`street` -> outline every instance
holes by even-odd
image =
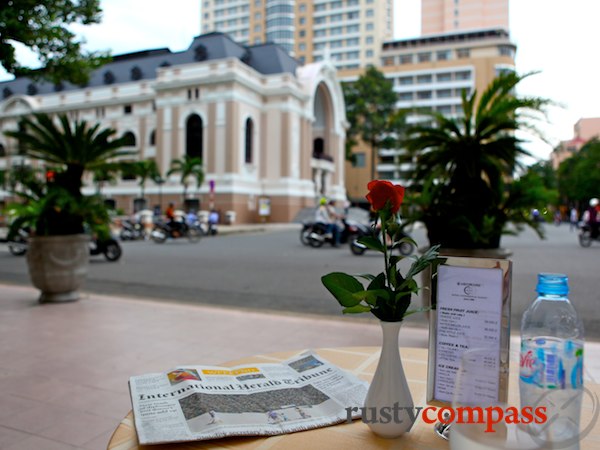
[[[341,316],[341,308],[321,284],[320,277],[328,272],[339,271],[355,274],[362,273],[379,273],[384,265],[381,255],[369,251],[361,256],[353,256],[346,245],[336,249],[328,246],[318,249],[303,246],[299,241],[299,224],[297,229],[207,237],[194,244],[184,240],[167,241],[164,245],[141,241],[122,242],[123,256],[118,263],[110,263],[100,256],[92,257],[85,289],[91,292],[180,302],[209,304],[215,306],[282,311],[293,313]],[[519,330],[521,314],[534,298],[538,272],[561,272],[568,274],[571,291],[570,298],[584,322],[586,338],[600,340],[600,283],[598,266],[600,262],[600,245],[594,243],[590,249],[578,246],[577,234],[564,223],[561,227],[546,224],[547,240],[540,240],[532,231],[526,230],[518,236],[503,236],[502,246],[513,251],[512,330]],[[30,285],[25,258],[12,256],[3,243],[0,247],[0,282]],[[407,319],[407,325],[426,326],[426,316],[417,314]],[[424,229],[418,229],[412,234],[420,246],[426,244]],[[371,315],[347,316],[347,320],[373,320]]]

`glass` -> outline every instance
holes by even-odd
[[[498,349],[477,348],[464,351],[462,355],[459,368],[455,382],[451,416],[452,424],[449,432],[450,450],[493,450],[498,449],[531,450],[544,448],[543,443],[528,434],[523,426],[513,423],[516,419],[521,420],[522,416],[519,407],[498,401],[499,395],[500,355]]]

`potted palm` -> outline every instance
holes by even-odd
[[[10,210],[14,219],[11,225],[10,234],[24,226],[29,226],[31,231],[27,256],[31,281],[41,292],[40,302],[70,301],[79,299],[78,290],[85,279],[89,254],[89,235],[84,233],[86,223],[94,233],[108,233],[108,214],[102,201],[98,196],[87,197],[82,194],[83,176],[86,171],[97,169],[112,159],[130,153],[119,149],[127,142],[123,138],[111,139],[116,132],[111,129],[101,129],[99,124],[91,125],[84,121],[71,122],[66,115],[59,115],[57,122],[47,114],[36,114],[32,117],[25,117],[20,120],[18,131],[5,132],[8,136],[17,139],[23,156],[46,162],[46,179],[36,183],[35,178],[21,184],[21,190],[16,193],[25,201],[12,206]]]
[[[524,142],[516,133],[528,130],[541,137],[535,126],[549,100],[536,97],[520,97],[515,94],[515,86],[531,73],[521,76],[514,73],[505,73],[494,79],[480,96],[476,91],[469,95],[462,93],[462,113],[455,117],[447,117],[437,112],[429,113],[430,123],[418,123],[408,129],[404,144],[414,165],[411,190],[418,193],[411,198],[412,209],[408,213],[406,225],[419,221],[425,224],[430,245],[441,244],[444,254],[453,254],[454,250],[475,249],[496,250],[500,248],[501,235],[509,231],[508,225],[512,224],[517,232],[528,224],[542,237],[540,225],[530,218],[529,211],[538,206],[543,199],[526,191],[521,184],[513,182],[514,171],[521,166],[520,158],[530,154],[521,146]]]

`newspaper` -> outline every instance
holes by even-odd
[[[313,352],[309,351],[281,363],[268,363],[244,365],[234,367],[196,366],[178,367],[166,373],[157,373],[131,377],[129,383],[136,429],[140,445],[199,440],[248,435],[275,435],[311,429],[331,425],[360,417],[360,407],[351,412],[350,407],[363,406],[369,384],[330,363]]]

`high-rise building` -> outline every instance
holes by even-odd
[[[387,78],[393,81],[394,90],[398,95],[396,105],[398,109],[410,111],[407,121],[412,122],[422,119],[422,111],[436,111],[449,116],[461,115],[461,96],[464,90],[469,95],[475,90],[480,94],[501,71],[515,71],[515,56],[516,48],[505,29],[488,29],[468,32],[442,34],[387,42],[383,44],[380,69]],[[363,201],[365,188],[371,176],[372,154],[364,143],[352,149],[353,163],[346,163],[346,188],[350,199],[356,202]],[[410,167],[400,164],[403,148],[379,149],[374,165],[377,178],[390,180],[404,184],[411,183],[406,174]],[[341,81],[355,81],[363,71],[339,73]]]
[[[203,0],[201,11],[201,29],[203,33],[218,31],[226,33],[240,43],[252,45],[265,42],[273,42],[282,46],[303,63],[314,62],[330,58],[338,69],[353,69],[366,66],[370,64],[379,65],[382,42],[393,38],[393,0]]]
[[[469,31],[481,29],[500,28],[509,31],[509,0],[421,0],[421,35],[426,35],[448,33],[462,31]]]

